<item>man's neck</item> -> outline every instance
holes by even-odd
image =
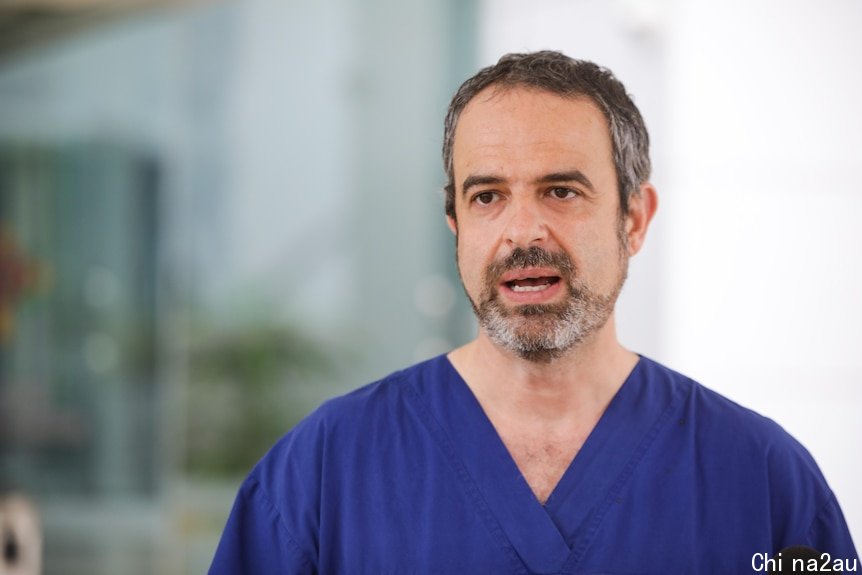
[[[449,359],[471,389],[539,502],[544,504],[598,422],[608,405],[638,361],[637,356],[626,350],[617,342],[612,316],[606,325],[590,340],[549,363],[531,362],[497,346],[483,332],[472,342],[450,353]]]
[[[620,345],[617,340],[612,316],[606,325],[589,340],[583,342],[562,356],[546,363],[526,360],[492,342],[482,331],[474,341],[449,353],[449,359],[462,376],[488,414],[524,420],[528,419],[540,424],[598,418],[633,369],[638,360],[637,356]]]

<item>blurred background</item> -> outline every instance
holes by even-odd
[[[461,81],[505,52],[552,48],[608,66],[628,85],[650,128],[660,208],[644,252],[635,259],[618,311],[622,342],[781,422],[812,451],[838,496],[857,543],[862,543],[862,245],[856,226],[862,206],[858,173],[862,163],[862,3],[854,0],[413,0],[309,0],[181,1],[155,0],[0,0],[0,493],[24,492],[40,508],[46,575],[205,573],[240,480],[273,442],[319,402],[467,341],[476,330],[453,263],[453,240],[443,219],[439,149],[447,101]]]

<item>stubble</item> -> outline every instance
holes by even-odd
[[[621,224],[617,232],[619,244],[617,267],[619,272],[613,287],[606,293],[598,293],[581,278],[575,265],[565,252],[550,252],[540,247],[516,248],[505,258],[492,262],[484,271],[482,289],[476,301],[467,293],[481,327],[495,344],[530,362],[550,363],[587,340],[607,323],[626,278],[628,265],[628,254],[625,248],[625,233]],[[566,291],[565,300],[556,303],[509,306],[500,300],[500,279],[505,272],[531,267],[550,268],[556,270]]]

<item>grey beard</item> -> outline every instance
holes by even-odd
[[[471,298],[471,303],[481,326],[494,343],[528,361],[548,364],[579,344],[606,324],[611,314],[627,274],[627,259],[621,250],[621,275],[609,294],[598,294],[577,280],[577,274],[569,257],[564,253],[551,253],[534,246],[526,250],[518,248],[504,260],[493,263],[486,272],[486,284],[481,294],[478,306]],[[526,305],[510,308],[501,303],[498,296],[498,279],[506,270],[546,265],[560,271],[560,277],[568,293],[565,301],[556,304]]]
[[[510,309],[501,304],[497,298],[483,301],[476,313],[482,327],[493,342],[526,360],[539,363],[548,363],[560,357],[566,352],[581,343],[590,335],[605,325],[612,311],[617,292],[607,296],[598,296],[594,294],[587,296],[567,286],[570,291],[567,301],[561,304],[544,306],[530,305]]]

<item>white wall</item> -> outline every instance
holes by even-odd
[[[856,253],[862,244],[854,224],[862,210],[862,190],[856,175],[862,155],[859,135],[862,131],[862,44],[857,33],[862,22],[862,3],[847,1],[759,0],[752,2],[677,2],[667,19],[667,107],[670,178],[666,196],[668,235],[664,297],[669,325],[665,339],[667,360],[723,393],[777,420],[813,452],[842,504],[857,542],[862,540],[862,418],[862,330],[862,261]]]
[[[778,421],[812,451],[841,502],[856,541],[862,541],[862,417],[862,303],[862,259],[856,253],[862,243],[853,225],[862,213],[862,191],[854,173],[862,160],[862,78],[861,3],[849,0],[640,1],[487,0],[482,4],[481,65],[493,62],[504,52],[552,48],[608,66],[623,80],[645,116],[653,141],[654,179],[660,194],[660,208],[645,251],[636,258],[620,303],[620,332],[624,343],[691,376],[722,393]]]

